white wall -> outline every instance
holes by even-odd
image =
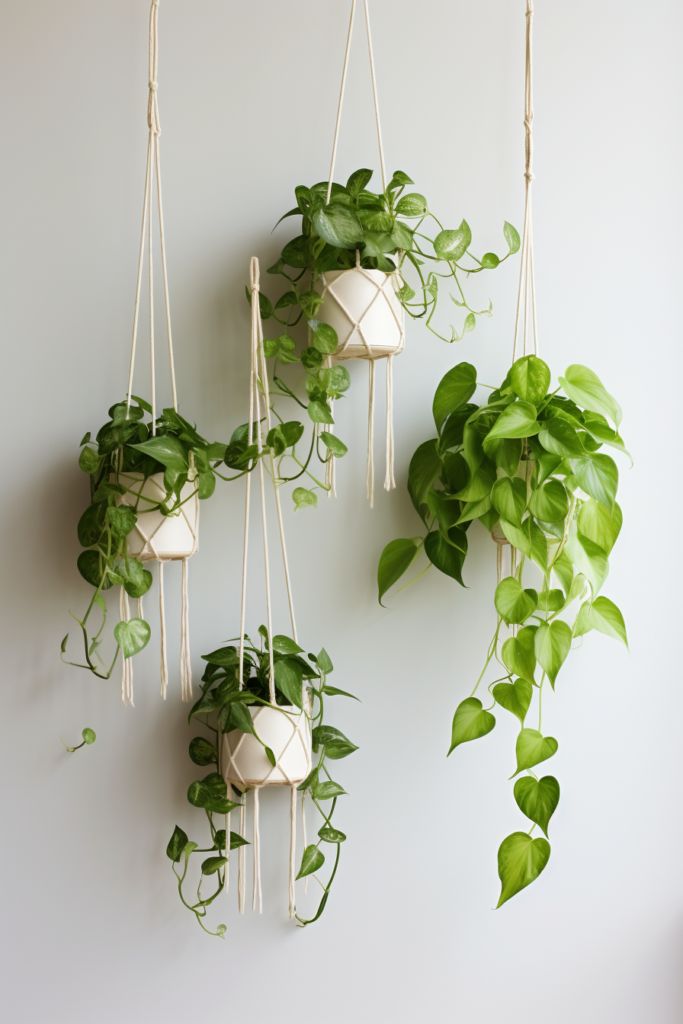
[[[340,471],[340,499],[288,517],[301,628],[308,645],[326,644],[337,663],[336,683],[361,693],[363,705],[340,708],[339,722],[362,749],[339,769],[350,793],[341,816],[350,836],[334,896],[320,925],[302,932],[285,922],[286,809],[275,793],[265,800],[265,916],[232,917],[225,942],[207,939],[178,904],[164,848],[174,822],[194,826],[184,795],[190,774],[184,709],[177,699],[159,703],[154,649],[137,662],[137,709],[122,710],[116,687],[59,666],[58,643],[86,593],[75,572],[75,523],[86,494],[74,457],[78,440],[124,392],[145,142],[146,0],[4,0],[0,6],[1,176],[4,474],[2,779],[2,1016],[14,1022],[177,1022],[214,1013],[287,1023],[318,1015],[333,1024],[346,1020],[521,1022],[541,1015],[560,1024],[674,1024],[683,1015],[680,767],[679,618],[677,604],[681,490],[677,419],[680,332],[682,7],[673,0],[537,2],[537,263],[542,352],[559,373],[572,360],[592,364],[622,401],[635,468],[623,471],[624,526],[608,591],[624,608],[631,634],[630,655],[605,638],[590,637],[574,655],[547,710],[547,728],[561,740],[556,766],[564,793],[554,824],[552,861],[540,881],[497,913],[496,845],[519,821],[508,781],[513,730],[501,721],[494,737],[445,761],[452,707],[469,689],[491,625],[493,551],[481,536],[468,567],[468,592],[435,575],[380,610],[373,595],[376,557],[386,539],[417,530],[404,488],[367,508],[363,494],[364,368],[354,367],[355,388],[339,413],[353,453]],[[183,407],[218,437],[244,418],[248,323],[243,291],[249,254],[272,258],[277,243],[270,231],[296,184],[325,177],[346,16],[346,4],[163,0],[160,87],[167,224]],[[522,2],[374,1],[376,48],[389,164],[408,170],[451,224],[467,215],[481,248],[496,247],[503,218],[521,223]],[[480,290],[495,299],[495,316],[454,352],[413,326],[397,369],[399,478],[416,443],[429,435],[432,389],[453,360],[472,358],[488,381],[503,375],[510,352],[515,268],[505,267]],[[201,550],[191,566],[194,658],[237,630],[241,486],[231,486],[204,509]],[[359,40],[352,67],[339,172],[376,161],[363,48]],[[96,746],[70,759],[61,746],[88,723],[99,731]]]

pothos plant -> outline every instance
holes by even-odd
[[[211,768],[208,774],[192,782],[186,795],[190,804],[204,812],[208,826],[208,846],[192,841],[181,827],[176,825],[167,847],[182,904],[194,914],[201,927],[210,934],[224,936],[227,927],[222,923],[212,930],[205,922],[208,909],[227,885],[228,852],[248,843],[243,835],[220,827],[217,820],[240,807],[244,794],[232,786],[236,799],[230,799],[220,763],[223,736],[234,730],[251,734],[263,747],[270,764],[275,765],[275,754],[259,737],[248,708],[255,705],[272,707],[269,698],[270,662],[268,630],[260,626],[258,645],[245,635],[242,687],[240,690],[239,649],[235,640],[203,657],[206,667],[202,680],[201,694],[189,713],[189,721],[201,724],[206,734],[193,737],[189,745],[189,757],[195,765]],[[305,846],[297,878],[316,874],[331,857],[331,869],[325,882],[320,882],[323,893],[312,917],[296,916],[301,927],[315,922],[323,914],[338,868],[342,844],[348,837],[333,824],[337,803],[346,790],[331,776],[329,763],[350,756],[357,748],[340,730],[327,723],[327,698],[342,696],[356,699],[353,694],[330,685],[327,679],[334,667],[326,650],[308,654],[290,637],[278,634],[271,637],[277,707],[294,707],[310,718],[314,763],[310,773],[297,789],[309,795],[322,820],[315,843]],[[199,876],[190,895],[188,874],[196,857],[201,857]],[[213,890],[205,895],[203,887],[209,880]]]
[[[501,572],[494,596],[496,623],[482,669],[470,693],[455,709],[449,753],[493,731],[499,711],[513,715],[519,725],[515,753],[513,799],[531,827],[508,834],[497,852],[501,887],[498,907],[536,879],[550,860],[549,822],[559,803],[560,787],[555,775],[539,775],[538,767],[554,756],[559,741],[543,732],[543,695],[549,687],[553,690],[574,641],[594,629],[627,644],[625,622],[615,602],[600,593],[608,573],[608,559],[622,526],[622,512],[617,502],[618,468],[605,446],[623,451],[619,406],[593,371],[582,365],[570,365],[551,391],[551,371],[542,359],[530,354],[515,361],[500,387],[490,389],[488,400],[480,405],[470,402],[477,386],[475,367],[460,362],[439,383],[432,406],[437,435],[419,446],[409,465],[408,491],[425,530],[424,536],[393,540],[383,550],[378,567],[379,600],[402,577],[421,550],[429,563],[461,584],[471,523],[480,522],[500,547],[500,566],[509,552],[509,574]]]
[[[475,327],[477,317],[492,309],[476,310],[468,303],[462,284],[464,277],[497,267],[520,249],[519,233],[506,221],[503,231],[507,250],[502,256],[490,251],[479,258],[471,251],[472,233],[466,220],[451,229],[431,210],[427,198],[419,192],[406,191],[414,182],[404,171],[396,171],[385,188],[377,193],[368,188],[373,172],[369,169],[360,169],[352,173],[345,185],[333,182],[327,202],[328,182],[295,187],[296,205],[280,219],[299,218],[301,230],[286,243],[269,273],[283,282],[280,294],[272,301],[264,292],[259,295],[261,317],[276,324],[279,332],[264,341],[265,353],[272,366],[273,394],[290,399],[307,415],[308,432],[299,421],[289,421],[278,455],[287,457],[287,466],[279,466],[280,477],[287,482],[306,478],[306,487],[299,485],[292,491],[295,507],[317,504],[317,491],[328,489],[312,467],[346,455],[347,447],[337,434],[327,429],[334,422],[332,403],[345,395],[351,382],[345,365],[328,365],[340,342],[333,327],[317,318],[321,303],[321,274],[359,266],[399,275],[398,297],[407,315],[422,320],[430,331],[447,342],[455,342]],[[464,313],[460,327],[437,328],[434,318],[443,297]],[[283,370],[296,363],[304,370],[304,391],[284,379]],[[297,342],[294,331],[302,327],[306,338]],[[239,450],[232,468],[242,468]],[[303,452],[295,448],[306,432]],[[238,434],[232,441],[238,445],[244,437]]]
[[[134,656],[147,645],[151,632],[149,622],[139,617],[117,622],[113,630],[115,649],[107,663],[99,655],[107,617],[104,593],[114,586],[123,587],[131,598],[141,598],[149,589],[153,577],[142,561],[128,553],[128,539],[138,519],[139,488],[131,489],[129,474],[140,474],[143,478],[162,473],[166,495],[156,506],[145,500],[143,512],[157,511],[166,517],[176,515],[182,506],[197,494],[201,500],[213,495],[217,477],[222,477],[219,467],[225,459],[227,444],[207,442],[188,421],[172,408],[165,408],[156,421],[156,431],[152,431],[152,408],[144,399],[134,396],[129,405],[125,400],[109,408],[109,418],[93,438],[89,432],[81,439],[79,465],[89,479],[90,500],[78,523],[78,539],[83,549],[76,560],[80,574],[93,590],[84,613],[76,618],[83,644],[83,661],[75,662],[66,658],[69,633],[61,642],[62,657],[68,664],[87,669],[100,678],[109,679],[120,653],[126,658]],[[195,484],[191,494],[182,494],[188,480]]]

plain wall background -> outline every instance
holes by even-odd
[[[430,432],[432,390],[449,365],[463,357],[477,362],[483,380],[501,379],[510,357],[517,262],[477,283],[474,296],[494,299],[495,315],[454,351],[410,324],[407,350],[396,365],[398,490],[368,509],[363,493],[367,369],[354,365],[352,395],[339,406],[340,431],[353,449],[339,470],[340,498],[287,517],[301,634],[310,649],[325,644],[337,665],[333,683],[360,693],[362,705],[340,704],[336,721],[361,747],[337,772],[349,791],[338,821],[350,833],[334,893],[322,922],[302,932],[286,922],[286,800],[276,793],[264,799],[264,916],[230,914],[226,941],[207,939],[179,904],[164,849],[175,821],[196,832],[202,817],[186,805],[188,731],[175,677],[168,702],[159,701],[156,645],[135,662],[137,709],[121,708],[117,678],[106,685],[60,665],[57,645],[86,594],[75,569],[75,525],[87,495],[76,463],[77,441],[125,391],[146,134],[147,0],[1,2],[0,7],[1,183],[4,472],[3,483],[2,942],[0,1008],[12,1022],[179,1022],[201,1014],[290,1022],[320,1015],[332,1024],[347,1020],[521,1022],[540,1014],[560,1024],[674,1024],[683,1016],[683,928],[678,575],[681,489],[677,415],[681,339],[681,6],[673,0],[536,3],[536,241],[541,351],[558,374],[572,361],[591,364],[622,402],[634,469],[622,463],[623,528],[606,591],[623,607],[630,631],[631,654],[597,634],[586,639],[560,677],[556,698],[547,702],[544,727],[561,741],[554,767],[564,791],[552,828],[553,857],[542,879],[497,913],[496,846],[520,821],[509,782],[515,730],[502,714],[495,735],[445,761],[452,709],[469,690],[491,629],[495,552],[481,532],[468,563],[468,592],[436,573],[379,609],[374,588],[376,559],[386,539],[419,531],[404,486],[409,455]],[[243,286],[252,252],[268,263],[285,234],[269,234],[297,184],[322,179],[327,171],[348,4],[318,0],[165,2],[161,5],[160,101],[168,247],[182,408],[218,438],[244,419],[248,344]],[[388,164],[405,169],[450,225],[469,218],[479,252],[499,246],[504,218],[521,225],[523,2],[373,1],[374,33]],[[190,567],[193,659],[237,631],[242,485],[229,485],[202,509],[201,549]],[[363,35],[358,24],[338,166],[339,174],[377,163]],[[97,745],[71,758],[62,749],[88,723],[98,730]],[[249,609],[252,629],[263,616],[256,589]],[[171,584],[171,652],[178,632]]]

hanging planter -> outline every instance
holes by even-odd
[[[122,659],[122,700],[133,705],[133,657],[147,645],[152,632],[141,605],[152,584],[151,562],[158,563],[161,664],[161,694],[166,697],[168,678],[164,592],[164,563],[181,561],[182,588],[180,656],[180,680],[182,700],[192,700],[189,636],[188,562],[198,548],[199,500],[211,497],[228,445],[207,442],[191,423],[179,413],[171,321],[161,185],[157,67],[158,0],[153,0],[150,11],[149,40],[148,143],[127,397],[109,409],[109,418],[93,438],[89,432],[82,438],[79,465],[89,478],[91,499],[78,524],[78,537],[83,548],[77,563],[80,574],[94,590],[84,613],[77,620],[83,644],[83,661],[74,661],[67,657],[68,633],[62,642],[62,657],[68,664],[87,669],[100,678],[109,678],[118,660]],[[156,211],[172,404],[158,413],[156,372],[157,356],[154,295],[155,207]],[[147,255],[149,295],[149,349],[151,372],[151,403],[134,395],[133,388],[140,320],[145,251]],[[108,659],[100,655],[107,614],[104,594],[113,587],[119,588],[119,620],[113,630],[115,649]],[[136,614],[131,616],[130,599],[137,601]]]
[[[497,553],[496,622],[482,670],[466,698],[457,706],[452,724],[449,754],[465,743],[484,737],[494,729],[498,712],[512,715],[518,726],[512,770],[514,802],[526,819],[521,830],[509,834],[498,847],[499,907],[539,877],[550,859],[549,826],[560,799],[560,784],[553,774],[539,774],[558,749],[558,739],[543,732],[543,709],[576,640],[593,630],[627,643],[626,627],[620,609],[601,592],[609,570],[608,560],[622,527],[622,513],[617,501],[618,467],[605,448],[626,451],[619,431],[622,411],[596,374],[585,365],[571,364],[553,388],[550,368],[537,354],[531,191],[532,173],[531,0],[526,1],[526,195],[522,257],[512,365],[502,382],[481,405],[472,401],[478,383],[473,365],[458,363],[438,384],[433,405],[436,435],[418,447],[410,464],[408,490],[425,527],[424,538],[397,538],[385,547],[378,566],[379,600],[403,576],[421,550],[431,565],[461,583],[472,523],[479,522],[494,538]]]
[[[325,908],[346,835],[332,824],[337,802],[345,791],[331,776],[327,763],[347,756],[357,749],[342,732],[328,724],[324,712],[332,696],[353,696],[328,684],[333,665],[326,651],[307,655],[298,642],[279,488],[276,481],[273,447],[265,443],[273,430],[259,306],[259,261],[252,259],[250,287],[252,314],[249,416],[246,438],[241,438],[243,457],[247,459],[240,626],[237,640],[204,656],[207,666],[202,679],[202,692],[189,717],[208,726],[211,740],[199,735],[190,742],[189,755],[195,764],[212,768],[209,774],[193,782],[188,791],[188,802],[206,812],[211,844],[196,843],[177,825],[167,846],[183,904],[191,910],[204,931],[223,936],[227,926],[207,927],[207,909],[230,884],[230,851],[237,850],[237,902],[240,913],[246,906],[246,847],[251,845],[253,860],[252,907],[262,911],[260,855],[260,791],[265,787],[290,788],[289,913],[302,926],[317,920]],[[258,471],[265,571],[266,625],[260,625],[258,646],[245,632],[250,526],[252,469]],[[272,634],[271,572],[264,458],[274,483],[273,492],[292,635]],[[326,881],[319,880],[323,892],[317,909],[309,918],[296,910],[296,880],[318,874],[328,861],[324,848],[331,851],[332,866]],[[308,842],[304,804],[307,795],[323,818],[315,842]],[[197,855],[202,858],[196,899],[190,896],[188,875]],[[303,840],[301,858],[297,861],[297,824],[300,817]],[[214,888],[208,896],[202,893],[202,883],[209,875]],[[218,828],[214,815],[226,816],[225,827]],[[248,835],[248,802],[251,806],[251,839]],[[239,831],[233,831],[230,824],[238,815]]]
[[[338,363],[358,358],[369,361],[367,493],[372,505],[374,494],[374,420],[377,361],[386,359],[386,387],[385,490],[395,488],[393,422],[393,360],[405,347],[405,315],[421,320],[430,331],[449,342],[460,340],[491,307],[479,311],[468,302],[462,286],[463,277],[497,267],[519,248],[519,233],[508,223],[503,227],[507,251],[500,256],[490,251],[478,259],[471,250],[472,233],[465,219],[454,229],[443,227],[448,218],[436,217],[423,193],[408,190],[414,181],[402,170],[388,176],[384,156],[368,2],[363,0],[371,73],[381,181],[379,192],[368,188],[374,172],[364,167],[352,173],[345,184],[335,181],[335,165],[357,1],[352,0],[328,179],[309,186],[298,185],[295,190],[296,206],[280,218],[301,217],[300,231],[288,240],[269,272],[284,279],[284,289],[273,301],[261,294],[261,314],[274,322],[278,335],[265,340],[266,355],[271,361],[274,394],[295,398],[307,411],[313,434],[307,452],[301,455],[289,445],[284,456],[291,473],[280,467],[279,478],[300,480],[293,496],[297,506],[316,504],[318,490],[335,492],[334,461],[345,454],[346,446],[333,430],[335,401],[343,397],[351,384],[347,369]],[[462,311],[461,325],[441,328],[434,322],[438,304],[444,297]],[[301,362],[306,372],[305,397],[300,397],[283,375],[286,366]],[[325,481],[318,480],[311,462],[317,457],[325,466]],[[305,345],[291,331],[301,323],[307,328]],[[307,474],[309,487],[300,485]]]

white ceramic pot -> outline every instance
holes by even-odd
[[[164,515],[155,507],[167,497],[162,473],[154,474],[145,479],[141,473],[119,473],[119,482],[129,490],[121,496],[120,503],[134,507],[137,513],[137,524],[127,539],[128,554],[143,560],[170,560],[187,558],[194,554],[198,545],[199,501],[196,491],[196,484],[192,481],[187,481],[181,492],[181,499],[184,503],[171,515]]]
[[[401,283],[398,273],[387,274],[381,271],[357,267],[345,270],[328,272],[321,275],[322,299],[317,318],[335,329],[340,344],[334,356],[336,360],[356,358],[374,358],[396,354],[403,349],[405,337],[405,312],[396,292]]]
[[[226,781],[241,789],[265,785],[292,785],[301,783],[310,773],[312,766],[311,733],[309,719],[296,707],[255,705],[247,708],[252,718],[258,738],[274,752],[276,764],[271,765],[260,742],[251,734],[235,730],[224,734],[222,756],[223,773]]]

